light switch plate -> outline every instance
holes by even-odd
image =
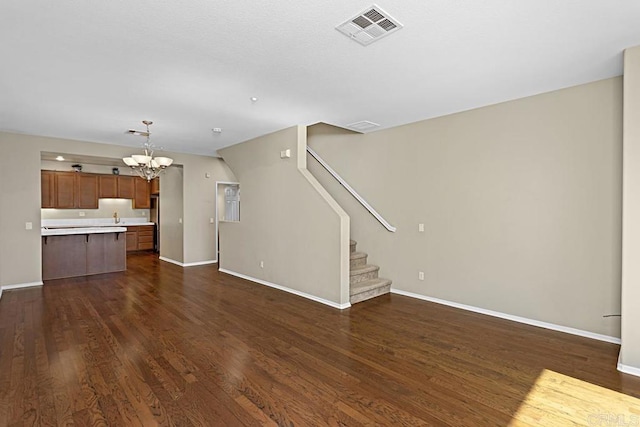
[[[287,150],[282,150],[280,153],[280,157],[284,159],[285,158],[290,158],[291,156],[291,150],[289,149],[285,149]]]
[[[424,224],[422,223],[420,223],[418,228],[419,232],[423,232],[425,231],[424,226]]]
[[[34,227],[33,226],[32,222],[26,222],[25,224],[25,228],[26,230],[30,230]]]

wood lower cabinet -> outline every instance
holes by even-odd
[[[126,253],[124,233],[108,233],[42,236],[42,275],[44,280],[81,276],[126,270]]]
[[[155,228],[152,224],[148,226],[127,226],[127,233],[126,239],[127,243],[126,245],[127,251],[150,250],[154,250],[154,240]]]

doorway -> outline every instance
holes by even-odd
[[[220,239],[219,222],[240,222],[240,184],[237,182],[232,182],[218,181],[216,184],[216,254],[218,262],[218,266],[220,267],[220,260],[221,256],[220,251]]]

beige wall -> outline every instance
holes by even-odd
[[[131,154],[131,148],[112,145],[0,132],[0,176],[4,182],[0,199],[0,205],[3,215],[0,221],[0,266],[2,285],[8,285],[37,282],[41,280],[40,230],[37,226],[40,222],[40,176],[41,152],[55,152],[117,159]],[[193,251],[184,254],[182,262],[189,263],[215,259],[215,226],[202,221],[202,213],[211,211],[211,200],[215,199],[215,180],[233,180],[233,175],[219,158],[177,153],[169,153],[176,163],[183,166],[185,177],[183,185],[183,239],[165,242],[163,250],[169,250],[174,244],[179,247],[194,247]],[[25,230],[25,222],[31,222],[36,226],[31,230]],[[161,206],[172,205],[173,201],[163,202],[164,197],[161,191]],[[210,178],[204,177],[203,171],[210,174]],[[160,184],[163,188],[163,177]],[[184,252],[181,248],[177,252]]]
[[[623,244],[622,277],[622,343],[620,363],[640,370],[640,312],[637,305],[640,300],[640,119],[640,47],[625,50],[624,59],[624,119],[623,123],[624,131],[623,140],[624,144],[623,211]]]
[[[184,250],[184,197],[183,193],[184,181],[184,170],[180,167],[176,167],[167,169],[161,178],[160,186],[161,188],[160,193],[161,197],[160,204],[160,221],[163,226],[160,232],[160,252],[162,257],[180,263],[185,263]]]
[[[616,337],[620,336],[619,317],[603,318],[603,315],[620,313],[622,83],[620,77],[363,135],[323,125],[309,127],[308,144],[397,229],[397,233],[389,233],[310,158],[309,169],[351,216],[351,237],[358,241],[358,249],[370,253],[370,262],[381,266],[380,275],[392,279],[395,289]],[[418,223],[425,223],[425,233],[418,232]],[[425,281],[418,280],[418,271],[425,272]]]
[[[348,247],[349,219],[345,213],[306,170],[306,127],[293,127],[218,151],[234,173],[242,191],[240,223],[220,223],[220,265],[223,269],[268,282],[338,305],[348,304]],[[291,149],[291,158],[280,159],[280,150]],[[259,267],[262,260],[265,268]]]

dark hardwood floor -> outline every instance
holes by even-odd
[[[46,425],[117,426],[139,425],[214,426],[268,425],[297,426],[336,425],[407,425],[494,426],[519,425],[624,425],[594,423],[608,416],[630,423],[639,412],[640,379],[616,372],[618,346],[493,318],[396,295],[383,296],[342,311],[218,272],[216,266],[181,268],[158,260],[154,254],[130,255],[127,272],[46,282],[44,287],[4,292],[0,304],[0,426]]]

